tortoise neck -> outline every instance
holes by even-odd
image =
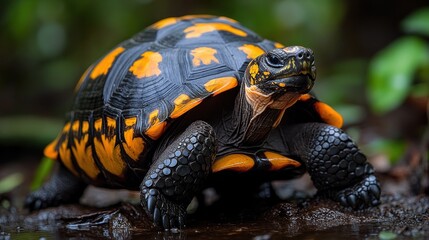
[[[240,91],[236,98],[230,124],[228,124],[229,132],[231,133],[230,138],[233,143],[243,146],[257,146],[263,144],[272,129],[277,126],[283,114],[285,109],[279,109],[271,108],[272,103],[271,96],[265,95],[256,96],[257,99],[248,99],[253,97],[246,93],[246,80],[245,78],[240,87]]]

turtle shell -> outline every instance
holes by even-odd
[[[244,71],[250,60],[265,52],[283,45],[262,38],[234,20],[225,17],[203,16],[185,16],[178,18],[167,18],[152,25],[132,38],[120,44],[88,68],[76,86],[74,102],[64,127],[59,135],[45,150],[45,155],[50,158],[60,160],[71,172],[96,185],[105,185],[132,188],[138,187],[142,175],[140,171],[145,172],[151,163],[145,156],[156,144],[156,140],[162,136],[173,121],[200,104],[206,99],[239,86]]]

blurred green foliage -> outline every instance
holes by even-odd
[[[45,157],[43,157],[38,167],[35,172],[35,175],[31,183],[30,189],[33,191],[41,187],[42,185],[46,180],[49,175],[50,175],[51,171],[53,168],[55,161],[49,158]]]
[[[396,40],[376,55],[370,63],[368,92],[371,106],[374,111],[378,113],[384,113],[398,107],[408,96],[429,96],[429,47],[428,43],[424,38],[413,35],[420,34],[429,38],[429,7],[418,11],[404,20],[402,25],[404,30],[412,35],[405,36]]]
[[[24,178],[23,174],[19,173],[14,173],[0,179],[0,195],[5,193],[9,192],[23,183],[24,179]]]

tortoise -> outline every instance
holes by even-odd
[[[141,194],[141,205],[154,224],[166,229],[184,227],[187,207],[194,196],[211,183],[219,187],[245,188],[279,179],[285,179],[308,172],[320,193],[348,207],[359,209],[379,205],[380,188],[373,169],[352,139],[342,130],[343,118],[332,107],[320,101],[310,92],[316,79],[316,70],[313,50],[300,46],[286,47],[279,43],[264,39],[231,18],[205,15],[192,15],[161,20],[120,44],[88,68],[76,85],[74,104],[67,115],[65,125],[56,139],[44,149],[45,156],[57,161],[57,168],[45,184],[27,197],[25,205],[30,211],[78,201],[88,184],[103,187],[139,190]],[[230,177],[219,179],[223,172]],[[247,182],[239,179],[253,179]]]

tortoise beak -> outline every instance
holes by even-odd
[[[303,94],[307,93],[310,91],[314,84],[314,80],[311,75],[306,74],[304,75],[300,75],[290,76],[283,78],[271,80],[270,83],[283,89],[287,92],[291,92]]]

